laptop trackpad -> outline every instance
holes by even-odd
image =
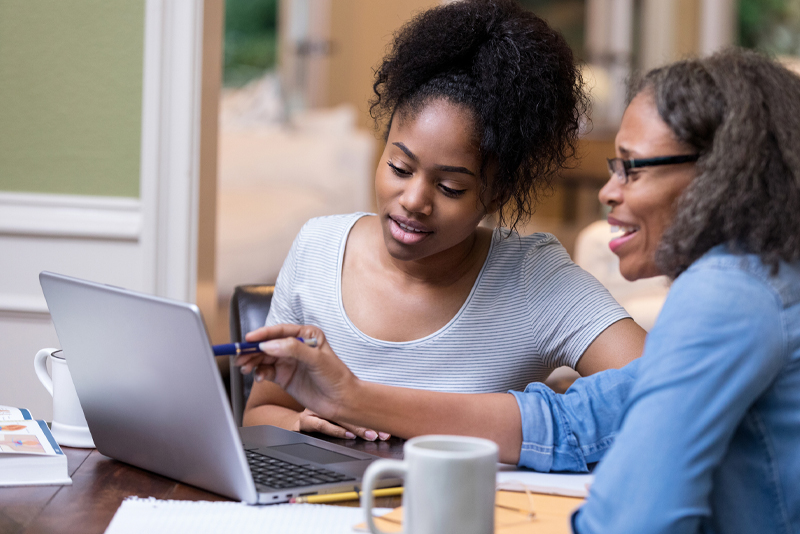
[[[263,449],[276,451],[285,454],[308,461],[320,464],[328,464],[346,462],[359,460],[359,458],[349,456],[324,449],[319,447],[304,443],[267,447]]]

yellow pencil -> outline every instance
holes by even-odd
[[[292,499],[291,502],[296,503],[315,503],[319,504],[355,500],[360,499],[360,492],[354,491],[349,492],[324,494],[299,497]],[[376,489],[373,493],[374,497],[386,497],[402,495],[403,489],[402,487]]]

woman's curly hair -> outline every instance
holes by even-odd
[[[776,271],[780,260],[790,262],[800,259],[800,77],[772,60],[752,51],[730,49],[706,58],[686,60],[651,71],[639,83],[635,92],[652,91],[660,115],[679,140],[693,147],[700,155],[697,165],[697,175],[679,198],[673,222],[665,232],[656,253],[656,263],[664,274],[675,278],[712,247],[726,243],[732,250],[756,254]]]
[[[493,200],[499,203],[500,224],[513,227],[529,218],[542,194],[549,189],[553,175],[575,154],[580,122],[589,105],[582,79],[571,50],[562,36],[541,19],[512,0],[462,0],[422,12],[396,33],[390,50],[375,74],[370,111],[377,124],[387,123],[386,136],[396,112],[414,115],[433,99],[445,99],[470,110],[473,116],[482,161],[480,173],[482,192],[489,191]],[[486,173],[488,163],[496,163],[497,173],[488,181]]]

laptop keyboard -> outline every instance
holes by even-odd
[[[280,489],[294,487],[299,487],[355,480],[355,478],[323,468],[307,465],[302,466],[279,460],[250,450],[246,450],[246,456],[254,479],[256,483],[273,488]]]

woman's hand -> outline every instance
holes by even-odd
[[[283,324],[270,327],[263,327],[247,334],[246,342],[261,342],[261,353],[241,355],[234,361],[244,373],[253,372],[256,381],[267,379],[276,383],[299,402],[310,409],[299,413],[296,430],[321,432],[335,437],[346,438],[362,437],[367,440],[388,439],[389,435],[362,427],[336,422],[338,409],[345,404],[358,383],[358,379],[333,352],[327,343],[323,332],[315,327]],[[317,347],[310,347],[299,341],[297,337],[317,339]]]
[[[383,441],[389,438],[390,434],[375,431],[361,427],[344,423],[335,423],[322,418],[309,409],[305,409],[304,411],[299,413],[297,426],[291,430],[309,432],[317,432],[343,439],[354,439],[358,436],[368,441],[375,441],[377,438]]]

